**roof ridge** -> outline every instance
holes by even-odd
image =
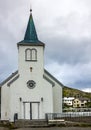
[[[6,83],[17,74],[18,74],[18,70],[16,71],[9,76],[2,82],[1,81],[0,86],[1,88],[3,84],[4,85]]]
[[[45,69],[44,68],[44,72],[47,74],[54,80],[63,87],[65,86],[57,79]]]

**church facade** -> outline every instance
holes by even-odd
[[[27,27],[24,38],[24,40],[18,43],[17,42],[18,52],[18,71],[15,71],[17,72],[11,74],[7,79],[0,84],[1,88],[1,120],[5,120],[14,121],[15,114],[17,117],[19,119],[44,119],[46,113],[61,113],[62,111],[62,92],[63,84],[61,83],[53,76],[46,70],[44,68],[44,52],[45,44],[38,40],[38,39],[34,23],[32,15],[32,13],[31,11]]]

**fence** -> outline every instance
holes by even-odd
[[[91,112],[91,108],[65,108],[64,107],[63,112]]]
[[[65,112],[63,113],[47,113],[46,116],[47,122],[49,120],[60,119],[64,119],[68,121],[77,121],[80,122],[78,121],[82,122],[80,121],[89,122],[89,120],[91,124],[91,112]]]

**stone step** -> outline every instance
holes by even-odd
[[[45,127],[49,126],[48,125],[46,120],[18,120],[16,121],[15,122],[15,127],[37,127],[35,126],[39,127],[37,126],[41,127],[44,126]]]

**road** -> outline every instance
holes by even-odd
[[[49,128],[25,128],[13,129],[16,130],[91,130],[91,127],[53,127]],[[0,127],[0,130],[10,130],[8,128]]]
[[[79,127],[52,127],[50,128],[26,128],[16,129],[19,130],[91,130],[91,127],[85,127],[87,128]]]

